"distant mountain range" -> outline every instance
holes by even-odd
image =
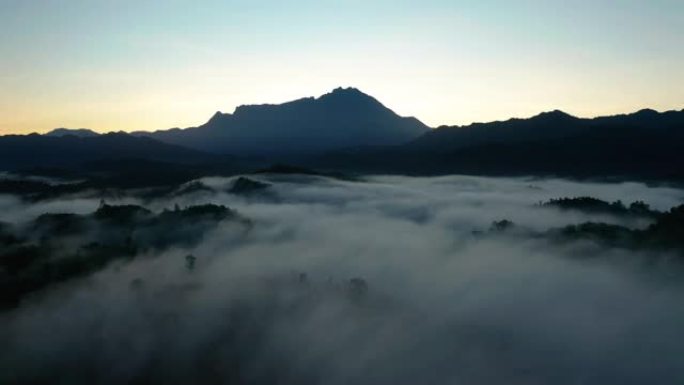
[[[477,123],[466,126],[443,126],[420,137],[407,145],[415,149],[427,148],[431,150],[440,149],[451,150],[489,143],[508,143],[508,144],[559,139],[588,134],[594,135],[603,130],[612,128],[618,130],[614,135],[632,134],[636,131],[645,134],[651,134],[682,135],[684,130],[677,131],[677,127],[684,127],[684,111],[670,111],[662,113],[649,109],[645,109],[632,114],[611,116],[588,119],[578,118],[558,110],[545,112],[528,119],[511,119],[499,122],[483,123]]]
[[[684,110],[659,113],[652,110],[642,110],[631,114],[585,119],[575,117],[560,111],[545,112],[528,119],[512,119],[500,122],[479,123],[461,127],[440,127],[402,145],[354,149],[327,154],[318,159],[318,164],[337,169],[379,173],[400,173],[430,175],[456,173],[494,175],[552,175],[578,177],[598,177],[609,176],[632,178],[684,180]]]
[[[400,117],[375,99],[354,88],[339,88],[318,98],[305,98],[278,105],[249,105],[237,107],[233,114],[216,113],[207,123],[197,127],[146,132],[98,134],[88,129],[56,129],[45,135],[12,135],[0,137],[0,169],[12,169],[34,167],[66,167],[85,162],[131,158],[174,163],[200,163],[225,162],[227,154],[259,160],[264,163],[296,160],[298,166],[364,173],[392,173],[430,175],[454,173],[500,175],[551,175],[589,177],[612,176],[633,178],[684,180],[684,111],[659,112],[647,109],[630,114],[587,119],[575,117],[560,111],[545,112],[530,118],[431,129],[415,118]]]
[[[94,137],[100,135],[100,134],[92,130],[83,128],[76,129],[62,128],[56,128],[43,135],[46,136],[57,137],[68,136],[73,136],[85,138],[86,137]]]
[[[49,135],[12,135],[0,136],[0,168],[4,170],[12,170],[32,168],[45,168],[76,167],[88,162],[128,158],[132,158],[183,163],[189,163],[205,161],[213,161],[217,156],[188,148],[164,143],[150,138],[137,137],[124,133],[112,133],[90,136],[79,136],[71,134],[59,136],[53,132]]]

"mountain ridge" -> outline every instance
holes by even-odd
[[[362,149],[327,154],[317,160],[317,164],[341,170],[354,170],[359,172],[422,175],[466,174],[479,175],[542,175],[564,177],[615,177],[619,179],[630,179],[684,181],[684,111],[651,112],[646,109],[634,113],[589,119],[579,118],[560,112],[542,113],[527,119],[516,119],[487,123],[478,123],[467,126],[443,126],[403,145]]]
[[[173,161],[179,163],[188,163],[212,160],[217,156],[181,146],[167,144],[150,138],[138,137],[122,132],[115,132],[83,137],[73,135],[65,135],[61,136],[33,134],[25,135],[12,135],[0,136],[0,164],[4,170],[10,170],[34,167],[75,167],[84,163],[102,160],[125,158],[137,158],[161,161]]]
[[[89,129],[85,128],[70,129],[70,128],[59,127],[61,128],[56,128],[42,135],[45,136],[54,136],[59,137],[69,135],[80,137],[92,137],[97,136],[102,134]]]
[[[372,97],[355,88],[337,88],[317,98],[306,97],[279,104],[255,104],[238,106],[232,114],[218,111],[205,123],[199,126],[180,129],[161,130],[150,132],[133,132],[134,135],[151,137],[172,144],[180,144],[209,152],[242,155],[261,155],[314,153],[362,145],[397,145],[428,132],[430,128],[414,117],[401,117]]]
[[[684,111],[671,110],[660,112],[650,109],[642,109],[632,113],[596,117],[592,118],[580,118],[559,110],[542,112],[529,118],[511,118],[507,120],[484,123],[474,123],[462,126],[441,126],[406,144],[404,146],[425,147],[430,147],[434,149],[460,148],[492,142],[512,142],[517,143],[538,140],[560,139],[576,135],[586,131],[601,127],[615,126],[643,128],[647,126],[665,129],[675,126],[684,126]]]
[[[233,113],[216,112],[203,125],[185,129],[176,128],[152,132],[95,134],[90,130],[56,129],[46,135],[0,136],[0,166],[6,169],[21,166],[73,164],[105,158],[133,158],[180,163],[198,161],[210,163],[229,154],[263,166],[269,163],[292,162],[299,166],[355,173],[389,173],[423,175],[459,173],[490,175],[518,175],[599,176],[616,175],[627,177],[684,180],[684,130],[684,110],[657,111],[652,109],[643,109],[630,113],[592,118],[577,117],[560,110],[545,111],[530,117],[461,126],[441,126],[432,130],[413,117],[401,117],[374,98],[355,88],[338,88],[319,97],[306,97],[279,104],[255,104],[238,106]]]

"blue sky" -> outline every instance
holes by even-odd
[[[304,96],[318,96],[338,86],[355,86],[372,95],[402,115],[413,115],[433,126],[529,116],[544,110],[561,109],[582,117],[633,111],[642,108],[683,109],[684,101],[684,1],[663,0],[475,1],[258,1],[0,0],[0,133],[45,131],[58,126],[92,128],[100,131],[154,129],[201,124],[217,110],[231,112],[238,104],[280,102]]]

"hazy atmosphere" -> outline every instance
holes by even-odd
[[[205,189],[152,199],[129,198],[111,199],[106,204],[143,204],[154,211],[213,202],[227,205],[254,222],[248,234],[230,220],[207,232],[196,245],[142,253],[131,263],[115,263],[92,276],[32,298],[16,311],[0,317],[2,383],[60,379],[59,383],[254,383],[395,384],[399,383],[560,384],[674,384],[682,382],[680,328],[684,318],[681,262],[668,251],[629,251],[586,240],[559,242],[540,234],[546,230],[593,220],[641,228],[650,221],[617,215],[567,212],[537,204],[562,195],[592,195],[609,201],[639,198],[662,210],[683,202],[682,190],[649,187],[636,183],[578,183],[559,180],[452,177],[429,178],[371,177],[363,181],[345,181],[325,177],[272,175],[253,179],[271,185],[262,193],[245,198],[227,192],[236,179],[212,178],[200,180]],[[38,211],[92,213],[101,203],[88,192],[28,206],[3,198],[5,218],[20,222],[33,219]],[[491,228],[492,221],[512,220],[516,227],[501,231]],[[185,255],[193,255],[197,260],[189,267]],[[74,245],[87,241],[76,236],[69,241]],[[146,235],[133,231],[134,240]]]
[[[337,86],[356,86],[386,102],[399,114],[418,117],[431,127],[532,116],[542,111],[560,109],[583,118],[629,112],[647,107],[659,110],[680,109],[684,102],[684,50],[684,3],[677,0],[573,0],[475,1],[468,0],[386,1],[221,1],[79,0],[1,0],[0,5],[0,134],[45,132],[57,127],[88,128],[98,131],[152,130],[202,125],[217,110],[229,112],[243,103],[281,103],[304,96],[318,96]]]
[[[684,19],[684,2],[677,0],[364,1],[0,0],[0,385],[196,384],[201,385],[600,385],[684,385]]]

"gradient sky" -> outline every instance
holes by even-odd
[[[57,127],[86,127],[100,131],[154,129],[193,126],[206,122],[215,111],[231,112],[239,104],[281,102],[305,96],[318,96],[338,86],[354,86],[372,95],[401,115],[413,115],[432,126],[530,116],[544,110],[560,109],[582,117],[634,111],[644,107],[663,109],[684,109],[684,0],[543,0],[493,1],[482,0],[418,1],[384,0],[249,1],[43,0],[0,0],[0,134],[42,132]]]

